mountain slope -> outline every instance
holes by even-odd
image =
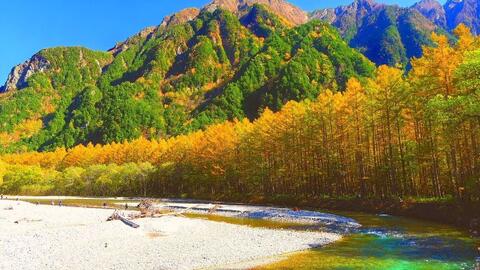
[[[450,30],[453,29],[461,23],[462,23],[471,28],[472,33],[476,34],[480,34],[480,4],[478,0],[449,0],[445,3],[444,8],[446,13],[446,17],[447,25]]]
[[[431,22],[416,10],[409,8],[403,8],[396,6],[377,3],[372,0],[355,0],[352,4],[332,9],[317,10],[311,14],[311,19],[318,19],[329,22],[339,30],[352,47],[356,48],[363,52],[367,57],[378,65],[383,64],[393,65],[398,64],[407,65],[409,58],[421,56],[421,45],[431,45],[430,36],[432,31],[442,31],[442,29]]]
[[[355,0],[350,5],[329,9],[316,10],[310,14],[310,19],[318,19],[328,22],[337,28],[352,47],[359,49],[371,60],[378,64],[387,64],[392,65],[397,64],[408,65],[409,57],[420,57],[422,45],[432,45],[430,38],[431,31],[446,34],[451,33],[460,24],[464,24],[471,28],[473,34],[480,34],[480,5],[478,0],[448,0],[443,7],[437,0],[422,0],[410,7],[402,8],[398,6],[377,3],[373,0]]]
[[[419,12],[436,25],[445,29],[447,29],[447,16],[445,11],[442,5],[436,0],[421,0],[413,5],[411,8],[416,10]]]
[[[343,85],[350,76],[362,78],[371,76],[374,66],[364,56],[349,47],[333,27],[317,21],[294,27],[283,17],[277,16],[270,6],[254,4],[243,9],[241,13],[220,9],[212,10],[211,6],[202,10],[189,9],[166,18],[161,25],[145,29],[124,42],[119,43],[108,52],[96,52],[83,48],[55,48],[42,50],[30,60],[14,69],[5,88],[6,92],[0,95],[0,119],[3,124],[0,128],[0,143],[5,151],[32,150],[47,150],[59,147],[70,147],[77,144],[119,142],[139,137],[156,138],[185,133],[222,120],[247,117],[254,118],[267,106],[277,111],[288,100],[312,99],[326,89],[334,90]]]
[[[308,20],[308,16],[306,12],[295,6],[283,0],[215,0],[205,7],[204,10],[213,11],[219,8],[227,10],[241,16],[245,14],[249,9],[251,7],[256,4],[260,4],[266,6],[268,6],[270,11],[276,15],[285,22],[294,25],[298,25],[306,23]]]

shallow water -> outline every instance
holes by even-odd
[[[346,231],[341,227],[305,225],[268,220],[249,217],[230,217],[200,214],[187,214],[193,218],[204,218],[214,221],[225,222],[247,226],[302,230],[316,230],[340,232],[345,234],[345,239],[321,248],[313,248],[307,251],[293,254],[274,264],[260,267],[255,269],[342,269],[366,269],[371,270],[396,269],[433,269],[437,270],[452,269],[480,269],[480,263],[475,261],[480,259],[480,251],[476,249],[480,244],[479,239],[472,238],[464,231],[450,226],[407,218],[384,215],[377,215],[354,212],[341,212],[323,211],[351,218],[359,222],[363,227],[350,229]],[[62,201],[65,205],[88,206],[102,206],[105,201],[108,206],[119,207],[116,203],[135,202],[133,201],[105,200],[101,199],[95,200],[67,199]],[[50,201],[40,200],[40,203],[47,203]]]
[[[480,254],[476,247],[480,245],[479,240],[469,237],[467,233],[449,226],[400,217],[347,212],[338,213],[355,219],[364,226],[345,236],[343,240],[322,248],[314,249],[305,252],[294,254],[279,262],[271,265],[255,268],[258,269],[382,269],[434,269],[438,270],[449,269],[479,269],[475,262]]]
[[[364,269],[368,270],[399,269],[433,269],[437,270],[456,269],[480,269],[476,262],[480,258],[480,254],[477,249],[480,245],[479,239],[471,238],[468,233],[457,228],[445,225],[408,218],[385,215],[377,215],[353,212],[332,212],[334,214],[350,218],[362,224],[360,228],[345,226],[340,223],[317,225],[304,225],[296,223],[288,223],[263,219],[266,215],[245,215],[250,218],[229,217],[200,214],[191,215],[191,217],[204,218],[211,220],[251,226],[300,230],[311,230],[330,231],[345,234],[344,239],[340,241],[321,248],[314,248],[308,251],[293,254],[275,264],[254,268],[258,269]],[[256,216],[263,218],[251,218]]]

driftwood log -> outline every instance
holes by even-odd
[[[141,213],[143,214],[147,214],[149,211],[150,213],[153,207],[153,204],[151,200],[142,200],[137,206],[137,208],[139,208]]]
[[[179,212],[169,211],[162,209],[154,207],[152,201],[148,200],[143,200],[136,206],[139,208],[139,212],[135,213],[129,213],[128,218],[121,214],[117,210],[106,220],[108,221],[117,220],[121,220],[125,224],[133,228],[137,228],[140,226],[131,220],[142,218],[148,218],[146,217],[155,218],[160,218],[166,216],[174,216],[185,217],[182,215],[195,206],[190,207],[183,210]],[[213,212],[217,210],[219,206],[215,206],[211,211]]]
[[[116,211],[107,219],[107,221],[118,220],[122,221],[125,224],[133,228],[137,228],[141,226],[128,219]]]

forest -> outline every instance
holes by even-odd
[[[203,129],[164,139],[141,138],[103,144],[82,144],[69,149],[61,148],[48,152],[23,152],[4,154],[0,159],[0,191],[6,194],[44,195],[49,194],[115,196],[182,196],[196,198],[221,199],[278,196],[292,196],[310,198],[421,198],[480,200],[480,39],[472,35],[467,27],[461,25],[455,30],[456,42],[451,42],[447,36],[432,34],[433,46],[423,48],[423,57],[411,59],[411,68],[407,73],[400,67],[379,66],[372,77],[360,80],[352,76],[341,91],[333,89],[321,91],[317,97],[289,102],[277,112],[266,108],[256,120],[245,118],[211,125]]]

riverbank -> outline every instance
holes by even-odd
[[[324,245],[339,240],[341,236],[333,233],[292,231],[255,228],[205,220],[168,216],[154,219],[150,218],[135,220],[141,227],[137,229],[130,228],[119,221],[106,222],[106,218],[112,213],[112,209],[101,209],[36,205],[20,201],[10,201],[2,200],[0,204],[0,269],[135,269],[196,269],[203,268],[216,269],[217,266],[251,262],[258,264],[265,260],[271,261],[272,257],[291,252],[303,250]]]
[[[480,202],[454,200],[414,199],[371,199],[349,198],[342,199],[324,198],[303,198],[299,196],[255,197],[244,196],[240,197],[230,197],[212,198],[204,197],[198,198],[202,203],[202,200],[208,201],[215,200],[254,205],[268,205],[280,207],[299,208],[308,210],[323,211],[327,210],[336,211],[346,211],[363,212],[373,214],[386,214],[411,218],[434,222],[453,226],[467,230],[473,235],[480,236]]]
[[[451,225],[468,230],[472,235],[480,236],[480,202],[455,201],[453,200],[440,201],[426,200],[426,201],[411,199],[400,200],[384,199],[310,199],[287,201],[284,199],[265,199],[263,203],[279,205],[284,205],[292,207],[300,207],[310,209],[316,209],[342,211],[356,211],[377,214],[386,214],[413,218],[445,224]]]
[[[473,235],[480,236],[480,202],[465,201],[457,200],[411,199],[397,200],[389,199],[367,199],[349,198],[343,199],[321,198],[302,198],[298,196],[257,197],[241,196],[225,196],[212,198],[203,196],[196,199],[185,200],[187,201],[201,203],[209,203],[213,201],[234,203],[264,206],[272,206],[294,208],[300,208],[308,210],[315,210],[350,211],[363,212],[373,214],[386,214],[412,218],[444,224],[450,225],[467,230]],[[34,200],[40,198],[47,200],[77,199],[88,200],[98,200],[98,198],[93,198],[62,196],[19,196],[21,198]],[[173,195],[172,200],[178,199]],[[8,196],[12,198],[17,198],[17,196]],[[129,198],[115,198],[120,200]],[[105,199],[114,199],[112,198],[102,198]]]

